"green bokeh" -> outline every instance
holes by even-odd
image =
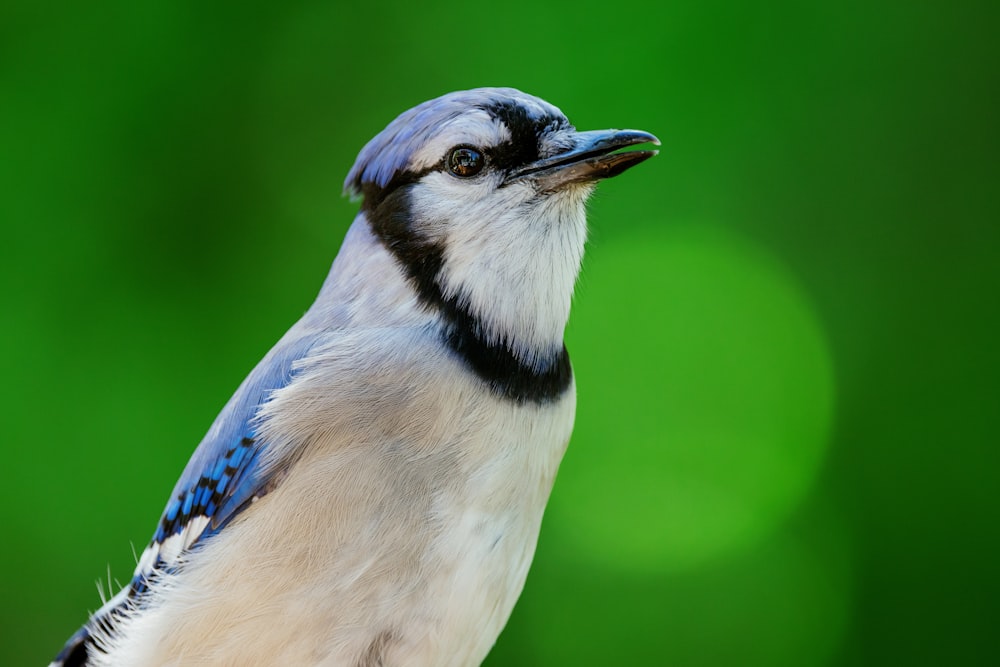
[[[705,665],[760,665],[798,667],[830,664],[843,642],[853,595],[848,541],[843,532],[843,524],[828,508],[810,507],[815,517],[822,517],[822,527],[798,525],[796,530],[756,544],[734,559],[725,559],[686,573],[636,574],[590,566],[584,587],[572,568],[542,560],[533,574],[532,583],[538,590],[525,599],[516,622],[526,624],[525,635],[530,641],[531,661],[537,664],[578,665],[656,664],[686,666]],[[508,664],[521,664],[516,658]]]
[[[143,546],[190,451],[241,379],[312,300],[357,206],[339,197],[343,178],[363,143],[402,110],[447,90],[508,84],[553,101],[582,129],[631,126],[654,132],[665,142],[660,157],[600,187],[591,204],[591,241],[568,335],[580,392],[577,431],[558,479],[526,590],[488,665],[1000,665],[997,483],[1000,356],[1000,123],[996,3],[866,2],[490,3],[208,3],[178,2],[34,3],[16,0],[0,5],[0,219],[5,320],[0,339],[5,414],[0,665],[43,664],[98,603],[96,579],[127,579],[134,563],[130,543]]]
[[[640,569],[649,574],[696,566],[744,548],[772,532],[802,500],[815,478],[829,435],[833,394],[831,360],[819,326],[794,278],[761,250],[717,227],[672,222],[642,237],[621,239],[594,248],[579,296],[589,306],[577,314],[567,338],[581,360],[576,367],[579,379],[578,433],[551,508],[552,520],[569,525],[578,556],[610,568]]]

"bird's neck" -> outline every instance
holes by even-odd
[[[446,299],[471,315],[479,328],[478,335],[491,344],[505,345],[524,364],[542,366],[563,350],[563,336],[569,316],[574,285],[579,272],[586,232],[584,212],[581,205],[578,212],[575,208],[558,208],[541,220],[524,220],[516,209],[492,218],[485,224],[470,225],[458,224],[449,227],[437,282]]]
[[[328,304],[352,303],[354,323],[361,317],[375,325],[392,323],[378,321],[388,317],[408,319],[415,323],[429,315],[440,325],[440,334],[449,348],[498,394],[518,402],[543,402],[560,397],[571,383],[572,374],[563,339],[574,284],[582,255],[585,223],[581,209],[579,219],[553,220],[538,226],[547,233],[514,235],[503,244],[492,238],[429,240],[404,224],[406,217],[383,208],[376,213],[362,211],[349,232],[320,298]],[[511,230],[501,228],[507,221],[496,221],[496,235],[508,236]],[[454,247],[479,249],[471,254],[448,253]]]

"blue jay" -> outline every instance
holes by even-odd
[[[645,132],[629,130],[578,132],[555,106],[512,88],[485,88],[446,94],[403,113],[363,148],[346,179],[345,191],[363,202],[314,304],[250,373],[216,419],[183,472],[129,584],[99,609],[62,649],[54,666],[295,665],[427,667],[478,665],[493,646],[522,589],[536,545],[542,514],[574,423],[575,384],[563,337],[586,237],[585,203],[598,179],[613,177],[656,154],[656,150],[618,150],[659,140]]]

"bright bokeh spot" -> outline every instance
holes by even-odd
[[[693,567],[748,546],[769,533],[806,495],[822,460],[832,415],[833,389],[832,364],[820,325],[794,277],[763,249],[720,228],[692,226],[669,229],[645,240],[596,243],[584,272],[569,336],[579,393],[576,431],[552,498],[548,524],[578,546],[571,555],[620,569],[667,572]]]

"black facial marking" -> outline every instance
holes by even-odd
[[[498,166],[507,169],[517,168],[540,159],[539,146],[540,138],[543,134],[570,125],[564,117],[549,114],[536,118],[530,117],[523,106],[510,101],[505,102],[497,102],[484,109],[494,117],[501,121],[508,129],[511,135],[511,140],[490,149],[491,161]]]
[[[379,187],[375,182],[366,182],[361,185],[361,192],[363,197],[362,210],[366,212],[378,207],[394,191],[416,182],[431,172],[441,170],[441,165],[436,165],[419,171],[398,171],[384,187]]]
[[[398,187],[385,195],[378,207],[370,207],[367,198],[364,203],[363,210],[375,235],[398,260],[415,286],[418,294],[427,304],[436,305],[444,300],[436,280],[444,261],[443,247],[419,236],[410,228],[409,187]]]
[[[445,297],[437,279],[444,261],[444,247],[422,237],[410,227],[410,187],[398,187],[383,197],[379,206],[369,206],[366,198],[363,209],[374,233],[399,262],[423,303],[441,314],[445,322],[444,341],[498,396],[520,403],[545,403],[560,397],[570,385],[572,374],[568,353],[564,346],[548,359],[540,361],[538,368],[526,364],[516,357],[508,345],[488,342],[484,339],[482,323],[455,297]]]

